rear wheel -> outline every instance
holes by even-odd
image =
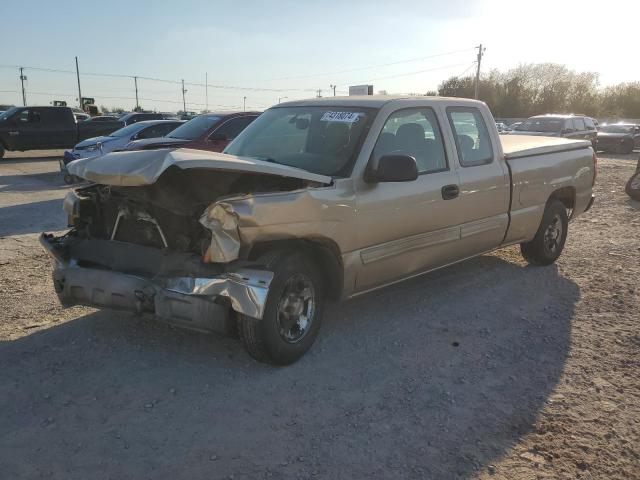
[[[568,228],[568,217],[566,207],[559,201],[556,200],[549,203],[546,208],[540,225],[536,234],[532,241],[520,244],[521,248],[521,253],[529,264],[543,266],[552,264],[561,254],[565,244]]]
[[[640,170],[631,177],[627,183],[625,189],[625,191],[632,199],[640,201]]]
[[[281,250],[268,253],[258,261],[275,274],[271,283],[264,313],[262,319],[256,319],[240,314],[238,320],[238,330],[240,338],[249,354],[259,361],[280,365],[286,365],[294,362],[310,349],[318,334],[324,308],[324,288],[321,276],[316,266],[302,253]]]
[[[5,151],[5,150],[4,146],[0,143],[0,159],[4,157]]]

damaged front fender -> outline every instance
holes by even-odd
[[[211,232],[212,236],[210,245],[206,252],[204,262],[228,263],[239,258],[241,243],[238,227],[237,217],[228,203],[221,202],[210,205],[205,211],[200,219],[200,223]]]

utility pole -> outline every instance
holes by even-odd
[[[317,92],[317,98],[321,98],[322,96],[321,94],[322,90],[320,89],[318,89]]]
[[[333,95],[335,98],[336,94],[336,89],[337,85],[330,85],[330,87],[333,91]]]
[[[246,111],[246,98],[248,97],[244,96],[243,99],[243,111]]]
[[[20,67],[20,77],[22,88],[23,106],[26,106],[26,96],[25,91],[24,82],[27,78],[23,73],[23,67]]]
[[[475,91],[474,98],[477,99],[479,98],[479,90],[480,74],[481,62],[483,54],[486,49],[485,47],[484,50],[482,44],[475,48],[479,49],[478,50],[477,59],[477,68],[475,82]]]
[[[79,71],[78,62],[78,58],[76,55],[75,59],[76,67],[77,78],[78,88],[78,96],[79,94],[78,100],[80,109],[82,109],[83,105],[82,104],[82,99],[80,82]]]
[[[182,87],[183,105],[183,111],[186,116],[186,105],[185,94],[187,91],[184,87],[184,79],[182,79]]]
[[[208,112],[208,74],[209,73],[205,72],[205,112],[209,113]]]
[[[136,103],[136,111],[139,110],[138,92],[137,81],[137,76],[134,76],[135,91]]]

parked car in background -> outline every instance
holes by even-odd
[[[520,125],[521,125],[522,122],[518,122],[520,121],[516,122],[515,122],[509,125],[508,127],[510,131],[513,130]]]
[[[175,115],[168,113],[158,113],[136,112],[127,113],[120,116],[118,120],[122,122],[125,126],[133,124],[141,121],[152,120],[161,120],[165,119],[174,120],[179,120]]]
[[[183,122],[175,120],[146,120],[123,127],[107,135],[89,138],[82,141],[75,145],[73,149],[64,152],[65,163],[81,158],[85,158],[99,156],[105,154],[123,146],[133,140],[140,139],[161,137],[172,131],[182,124]]]
[[[519,244],[524,258],[532,265],[550,265],[562,254],[570,221],[592,207],[597,160],[588,141],[498,135],[492,115],[484,103],[460,98],[367,96],[363,97],[332,97],[280,104],[264,112],[221,153],[185,149],[113,153],[71,163],[70,172],[95,183],[69,193],[63,204],[72,230],[59,236],[43,234],[40,242],[56,261],[53,283],[63,306],[83,305],[151,313],[168,322],[202,331],[238,332],[248,352],[258,360],[278,364],[291,364],[311,347],[319,331],[326,301],[350,298],[508,245]]]
[[[634,148],[640,148],[640,125],[628,123],[618,123],[616,124],[607,124],[600,126],[597,136],[597,150],[628,154],[633,152]]]
[[[151,138],[140,140],[135,140],[124,146],[121,150],[148,150],[160,148],[172,148],[181,147],[220,152],[241,132],[260,115],[260,112],[240,112],[230,113],[216,113],[202,114],[183,124],[162,138]]]
[[[504,123],[500,122],[496,122],[496,127],[499,133],[501,133],[506,132],[510,130],[508,126]]]
[[[575,139],[583,139],[591,141],[595,149],[597,138],[597,132],[594,121],[591,117],[580,115],[562,115],[550,114],[546,115],[534,116],[524,121],[509,132],[509,134],[518,135],[551,136]]]
[[[0,159],[6,151],[22,151],[36,149],[71,148],[81,140],[99,135],[106,135],[122,127],[123,123],[117,120],[98,122],[77,121],[73,111],[70,107],[47,106],[13,107],[0,115]]]

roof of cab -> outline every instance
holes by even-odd
[[[431,103],[456,103],[483,104],[483,102],[471,99],[461,98],[430,96],[370,95],[371,96],[348,96],[326,97],[301,100],[280,103],[271,108],[301,106],[325,106],[348,107],[361,107],[380,108],[384,105],[391,102],[396,103],[414,103],[419,100]]]

